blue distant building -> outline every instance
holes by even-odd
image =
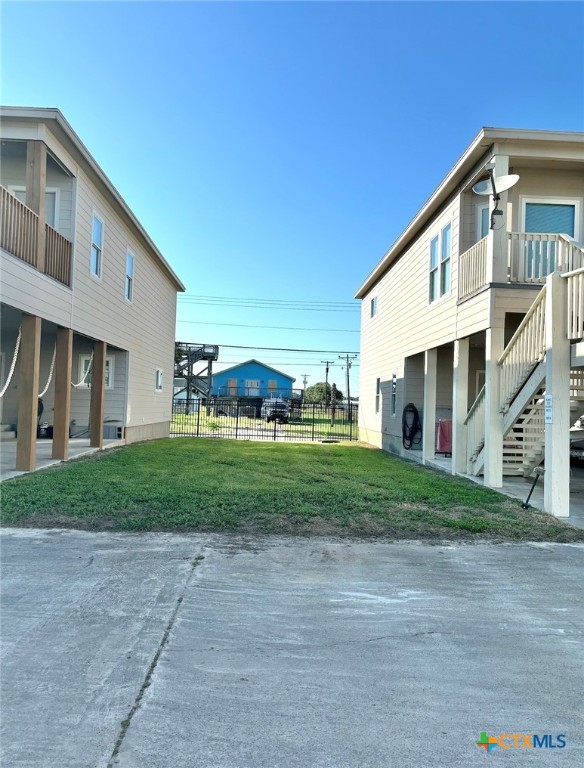
[[[211,394],[218,397],[224,397],[231,396],[257,398],[293,398],[294,378],[260,362],[254,358],[213,374]]]

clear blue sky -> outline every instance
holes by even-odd
[[[299,2],[2,3],[2,103],[59,108],[129,204],[187,287],[187,294],[307,302],[347,302],[482,126],[584,130],[584,4],[577,2]],[[263,309],[179,300],[177,338],[185,341],[330,350],[359,350],[359,313]],[[310,373],[309,385],[325,378],[321,361],[336,355],[222,349],[220,360],[228,364],[254,356],[297,377]],[[339,363],[330,379],[345,384]],[[353,391],[357,391],[357,367],[353,368]]]

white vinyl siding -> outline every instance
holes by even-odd
[[[94,213],[92,220],[92,233],[91,244],[90,267],[91,274],[101,279],[102,271],[103,247],[103,239],[104,229],[103,220]]]
[[[440,294],[441,296],[450,291],[451,271],[451,225],[449,224],[442,230],[441,237],[441,253],[440,276]]]

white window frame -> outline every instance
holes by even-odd
[[[54,223],[52,224],[48,223],[53,229],[58,230],[60,207],[60,188],[56,187],[45,187],[45,193],[55,194],[55,210]],[[15,196],[17,192],[24,192],[26,197],[26,187],[21,185],[8,185],[7,188],[9,192]]]
[[[432,305],[451,295],[452,289],[452,222],[448,221],[442,226],[437,234],[430,238],[429,245],[429,254],[428,301],[431,306]],[[443,259],[443,247],[444,231],[450,227],[450,251],[447,258]],[[450,270],[448,286],[442,292],[443,265],[447,263],[450,265]],[[432,268],[432,244],[437,241],[437,266]],[[431,290],[433,273],[436,273],[436,283],[437,295],[433,299]]]
[[[489,211],[489,203],[483,203],[476,206],[477,215],[476,238],[477,242],[483,239],[486,235],[482,235],[482,212],[485,210]],[[490,222],[487,222],[488,225],[487,230],[487,235],[490,228]]]
[[[375,412],[377,415],[380,411],[381,403],[381,378],[377,376],[376,380],[375,391]]]
[[[134,289],[134,273],[135,257],[133,251],[127,248],[126,257],[125,283],[124,292],[125,298],[128,303],[133,303]],[[131,275],[128,269],[128,260],[131,259]]]
[[[396,416],[397,406],[397,373],[392,373],[391,388],[391,395],[390,414],[391,418]]]
[[[164,388],[163,377],[164,372],[162,368],[157,368],[155,375],[155,392],[158,393],[163,392]]]
[[[90,236],[90,261],[89,265],[90,269],[90,274],[93,278],[101,281],[103,270],[103,256],[104,250],[105,228],[105,223],[104,218],[97,211],[93,210],[92,214]],[[94,243],[93,242],[93,232],[94,218],[101,222],[102,228],[102,238],[99,256],[99,270],[97,273],[92,270],[92,259]]]
[[[525,233],[526,221],[526,216],[527,204],[531,203],[536,204],[559,205],[573,205],[575,209],[574,239],[580,241],[581,202],[583,198],[553,197],[530,195],[530,196],[520,196],[521,216],[521,231]]]
[[[376,316],[378,311],[378,300],[377,296],[371,298],[370,305],[370,317],[372,318]]]
[[[112,356],[106,356],[105,371],[105,390],[113,390],[115,386],[115,358]],[[91,358],[91,354],[81,354],[79,357],[79,370],[78,368],[79,382],[83,378],[86,369],[85,362],[89,362]],[[80,385],[79,388],[89,388],[90,385],[87,381]]]

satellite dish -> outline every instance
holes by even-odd
[[[493,176],[490,170],[490,179],[476,183],[472,188],[473,192],[479,195],[491,195],[496,196],[500,193],[505,192],[516,184],[520,177],[516,174],[505,175],[498,177]]]

